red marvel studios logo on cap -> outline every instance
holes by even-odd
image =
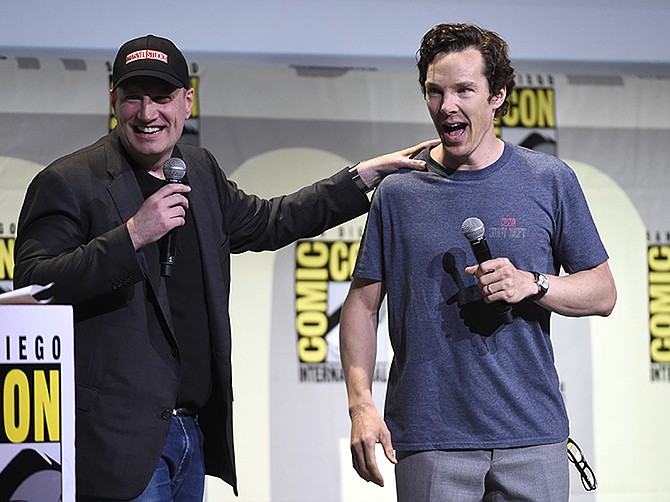
[[[141,51],[136,51],[126,56],[126,65],[134,61],[141,59],[145,59],[162,61],[163,63],[168,64],[168,55],[162,52],[154,50],[139,50]]]
[[[114,89],[129,79],[139,77],[159,78],[177,87],[190,88],[190,80],[188,65],[184,56],[174,43],[168,39],[151,35],[137,38],[124,43],[118,51],[113,66],[112,78]]]

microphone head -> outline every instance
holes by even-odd
[[[471,242],[476,242],[484,238],[485,228],[483,222],[478,218],[474,217],[470,217],[465,220],[462,225],[461,229],[465,237]]]
[[[186,173],[186,166],[185,162],[181,159],[176,157],[172,157],[165,162],[163,166],[163,173],[165,177],[166,181],[174,183],[176,182],[180,182]]]

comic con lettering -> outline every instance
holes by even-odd
[[[2,427],[0,431],[0,443],[51,442],[60,442],[61,431],[60,412],[60,365],[9,365],[1,364],[0,369],[0,375],[2,403]]]
[[[556,127],[555,113],[554,92],[554,88],[531,88],[527,87],[514,90],[509,98],[510,107],[508,113],[500,119],[501,126],[508,127],[541,128],[552,128]]]
[[[300,361],[304,363],[317,363],[326,361],[328,346],[325,336],[334,324],[328,315],[328,282],[341,282],[350,280],[359,246],[358,242],[351,243],[340,241],[331,242],[315,241],[303,241],[297,244],[296,255],[296,327],[298,335],[298,350]]]
[[[15,238],[4,238],[0,238],[0,280],[13,280],[14,260],[14,248]]]
[[[648,247],[649,293],[649,308],[650,354],[652,363],[670,363],[670,245],[656,245]]]

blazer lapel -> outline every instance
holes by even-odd
[[[198,174],[198,170],[194,169],[187,174],[191,191],[188,196],[190,202],[189,206],[189,210],[192,214],[196,229],[196,234],[198,238],[203,269],[207,271],[215,270],[219,267],[212,268],[214,264],[209,259],[217,254],[211,253],[211,249],[216,245],[216,240],[215,236],[216,228],[214,220],[211,212],[211,207],[216,207],[215,202],[210,200],[209,194],[203,181]]]

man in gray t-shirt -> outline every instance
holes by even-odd
[[[384,485],[374,457],[375,444],[380,442],[388,459],[395,464],[398,500],[480,500],[485,499],[566,501],[569,493],[566,447],[569,425],[554,364],[548,324],[551,311],[570,316],[609,315],[617,298],[607,256],[574,172],[557,158],[506,143],[496,137],[492,121],[506,112],[514,82],[505,42],[494,33],[470,25],[437,25],[425,35],[418,55],[419,80],[441,143],[418,154],[429,166],[426,172],[401,171],[384,179],[375,193],[341,324],[341,350],[352,422],[351,445],[354,467],[363,479]],[[371,397],[378,309],[384,297],[388,297],[389,329],[394,355],[389,377],[384,420],[377,411]],[[464,220],[475,215],[486,227],[485,237],[494,257],[478,262],[460,228]],[[511,306],[511,322],[498,315],[502,303]]]

